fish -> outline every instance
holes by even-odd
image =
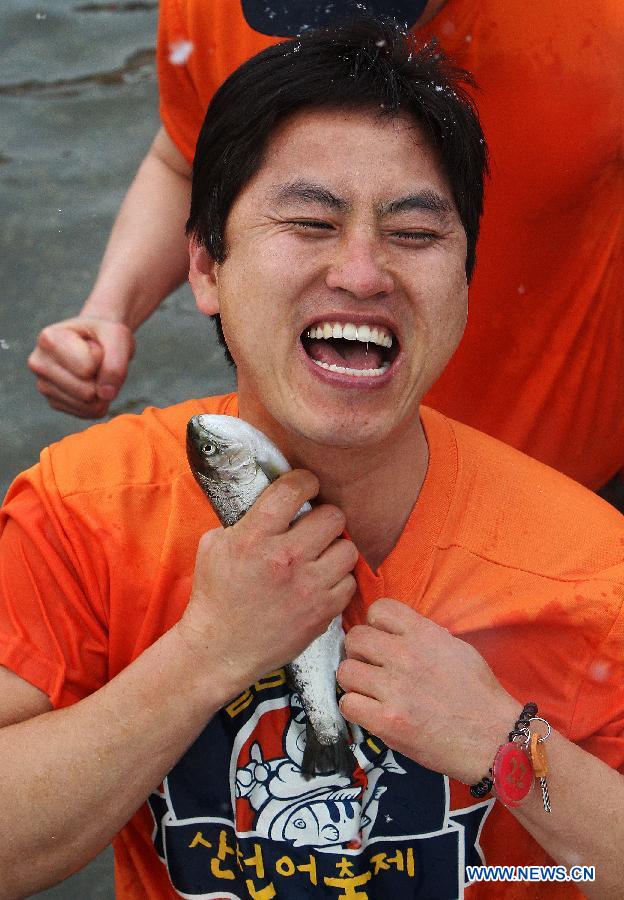
[[[189,466],[198,485],[210,501],[222,525],[227,528],[240,520],[270,483],[291,468],[283,454],[264,434],[249,423],[235,417],[213,414],[200,414],[192,417],[187,424],[186,448]],[[357,765],[351,746],[349,730],[338,706],[336,671],[344,655],[344,634],[341,615],[333,619],[325,632],[318,637],[297,657],[286,666],[288,683],[299,694],[306,716],[306,740],[301,769],[306,778],[336,772],[350,777]],[[293,522],[310,510],[311,506],[306,502],[298,511]]]

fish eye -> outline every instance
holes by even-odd
[[[201,445],[200,449],[203,454],[209,456],[214,455],[217,451],[217,447],[212,443],[208,442]]]
[[[304,819],[302,818],[298,818],[293,821],[293,823],[294,827],[298,829],[302,829],[306,827],[306,823]]]

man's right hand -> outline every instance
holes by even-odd
[[[46,398],[52,408],[83,418],[100,418],[107,413],[110,402],[114,399],[126,378],[129,362],[134,353],[135,343],[131,330],[123,323],[87,316],[73,318],[47,326],[40,333],[35,347],[28,360],[29,367],[37,377],[37,388]]]
[[[327,503],[315,507],[289,527],[302,504],[316,495],[319,487],[317,478],[311,472],[296,470],[284,475],[266,490],[246,515],[235,526],[210,531],[203,536],[198,547],[193,589],[187,610],[176,627],[193,654],[195,665],[222,676],[225,689],[232,696],[265,674],[291,661],[327,628],[332,619],[346,608],[357,586],[352,571],[359,555],[352,541],[340,537],[345,525],[345,515],[336,507]]]

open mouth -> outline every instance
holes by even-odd
[[[331,321],[318,321],[309,326],[302,334],[301,341],[308,356],[316,365],[330,371],[353,376],[366,377],[379,377],[387,371],[398,354],[398,342],[395,335],[386,327],[375,324],[365,324],[342,323]]]

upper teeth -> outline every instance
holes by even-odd
[[[392,335],[384,328],[379,326],[357,325],[350,323],[343,324],[336,322],[320,322],[307,329],[307,336],[314,339],[342,338],[348,340],[355,340],[365,343],[371,343],[388,348],[392,346],[393,340]]]

